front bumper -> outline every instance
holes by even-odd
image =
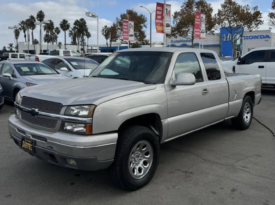
[[[116,145],[118,134],[114,133],[97,135],[86,136],[70,134],[61,132],[52,132],[41,130],[35,129],[24,124],[13,114],[9,119],[9,131],[11,137],[17,145],[21,148],[21,142],[22,138],[26,138],[35,141],[34,151],[33,155],[40,159],[41,159],[50,163],[65,167],[82,170],[86,170],[93,171],[108,168],[112,163],[115,155]],[[69,164],[67,160],[73,160],[76,162],[75,165]]]

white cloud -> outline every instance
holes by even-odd
[[[90,32],[92,36],[89,40],[89,43],[96,44],[97,28],[97,20],[93,18],[89,18],[85,16],[85,12],[88,11],[85,7],[81,7],[77,5],[78,1],[76,0],[58,0],[58,2],[48,1],[42,2],[38,2],[31,4],[26,4],[22,2],[22,4],[14,3],[10,3],[1,5],[0,10],[1,15],[6,19],[2,18],[2,22],[0,22],[0,50],[4,46],[11,42],[14,42],[14,36],[11,29],[10,31],[7,26],[17,25],[21,20],[26,19],[31,15],[37,16],[35,15],[39,10],[43,10],[45,14],[45,20],[53,19],[54,25],[59,27],[59,24],[62,19],[67,19],[72,27],[74,20],[81,18],[85,18]],[[99,18],[99,40],[100,44],[105,44],[105,40],[101,33],[101,28],[105,25],[110,25],[113,23],[106,19]],[[39,40],[39,28],[37,27],[34,32],[34,37]],[[64,42],[64,35],[62,30],[61,32],[58,41]],[[20,33],[19,42],[24,40],[24,36],[23,32]],[[116,1],[110,0],[102,0],[102,3],[111,3]],[[70,38],[67,36],[67,42],[70,42]],[[84,1],[81,2],[84,3]]]

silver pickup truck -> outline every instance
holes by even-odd
[[[50,163],[69,168],[84,170],[96,170],[109,168],[112,180],[120,187],[127,190],[135,190],[147,184],[153,177],[158,165],[160,148],[160,144],[231,118],[233,126],[241,130],[249,129],[252,119],[254,106],[261,102],[261,79],[259,75],[247,75],[225,74],[222,69],[216,53],[208,50],[172,48],[153,48],[151,49],[134,49],[117,52],[108,58],[87,78],[57,82],[47,85],[31,87],[20,91],[16,98],[15,107],[15,114],[9,118],[9,128],[11,137],[18,146],[32,155]]]

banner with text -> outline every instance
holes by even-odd
[[[124,19],[123,22],[123,28],[122,31],[123,29],[122,33],[123,35],[123,40],[126,41],[130,40],[129,39],[129,21]]]
[[[203,13],[201,13],[200,18],[200,23],[201,21],[200,27],[201,25],[200,32],[200,38],[202,39],[206,39],[206,35],[205,20],[205,14]]]
[[[165,28],[165,33],[170,34],[171,32],[171,5],[167,4],[166,5],[166,9],[164,12],[164,4],[162,3],[156,3],[155,21],[156,32],[159,33],[164,33],[164,26]],[[166,22],[164,22],[164,15],[166,15]]]
[[[130,21],[129,19],[128,23],[129,21],[129,40],[130,42],[134,42],[135,41],[134,30],[134,21]]]
[[[195,22],[194,37],[196,39],[200,39],[201,22],[201,14],[200,12],[196,12],[195,15]]]

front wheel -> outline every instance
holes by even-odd
[[[253,115],[253,105],[251,97],[247,96],[244,97],[246,98],[244,98],[240,113],[239,114],[237,117],[232,119],[232,123],[234,127],[241,130],[245,130],[249,128],[252,121]]]
[[[120,133],[117,147],[115,159],[114,163],[110,169],[111,178],[114,183],[121,188],[126,190],[133,191],[138,189],[148,184],[153,177],[157,168],[159,157],[159,138],[149,129],[145,127],[139,126],[133,126],[128,128],[127,128]]]

